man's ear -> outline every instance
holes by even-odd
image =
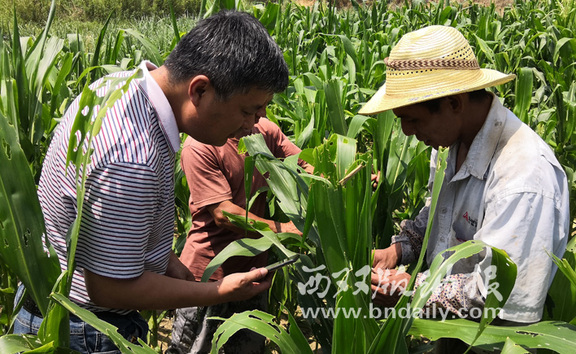
[[[188,94],[189,98],[195,106],[199,105],[201,100],[205,97],[205,94],[210,85],[210,81],[208,77],[204,75],[198,75],[193,77],[190,82],[188,86]]]
[[[464,105],[464,100],[468,98],[467,93],[463,93],[463,94],[452,95],[446,97],[446,100],[448,104],[450,109],[455,113],[460,113],[463,111]]]

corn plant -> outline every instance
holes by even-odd
[[[295,206],[287,205],[288,215],[296,225],[304,225],[304,234],[302,242],[311,242],[310,246],[300,249],[305,251],[303,259],[312,261],[316,271],[322,270],[321,277],[329,282],[326,294],[333,294],[335,300],[329,299],[320,306],[334,306],[335,312],[343,315],[335,316],[331,333],[315,333],[324,351],[341,352],[407,352],[406,336],[412,324],[412,318],[389,318],[380,323],[371,316],[369,283],[366,278],[370,274],[372,235],[372,206],[370,174],[366,172],[372,159],[364,154],[357,155],[354,140],[334,134],[326,143],[309,153],[316,172],[324,177],[302,175],[288,163],[281,162],[273,158],[260,136],[245,137],[243,141],[260,172],[270,174],[270,188],[278,193],[281,206],[285,200],[289,204],[295,200],[294,195],[300,195],[298,204],[307,206],[298,212],[290,212]],[[291,327],[290,332],[274,331],[277,326],[270,317],[254,312],[236,315],[222,324],[213,341],[213,353],[224,344],[227,339],[240,328],[249,328],[262,333],[274,333],[272,339],[283,351],[292,352],[302,337],[299,329]],[[487,245],[477,242],[470,242],[454,249],[455,253],[444,263],[444,256],[439,256],[431,266],[431,278],[428,284],[419,288],[409,306],[406,295],[397,305],[397,309],[408,306],[415,311],[420,310],[433,289],[445,275],[450,266],[458,260],[481,251]],[[208,279],[209,275],[229,257],[235,255],[254,255],[274,246],[287,256],[291,254],[281,243],[282,237],[277,237],[263,224],[256,228],[252,222],[246,226],[264,235],[263,239],[235,241],[219,254],[209,265],[203,278]],[[498,266],[502,298],[498,299],[492,293],[486,301],[486,308],[496,308],[502,306],[513,287],[515,276],[515,266],[505,253],[494,249],[494,261]],[[298,284],[300,294],[309,298],[311,294],[304,291],[313,277],[302,277],[302,270],[311,269],[300,266],[293,273],[294,282]],[[494,317],[486,316],[476,328],[476,337],[469,342],[473,344]],[[306,201],[306,190],[290,189],[296,185],[294,181],[303,178],[311,179]],[[435,197],[439,192],[444,169],[438,168],[431,213],[435,204]],[[350,317],[343,314],[359,308],[357,316]],[[418,272],[425,256],[423,252],[414,273]],[[237,216],[232,218],[241,224],[242,218]],[[354,339],[347,337],[348,333],[355,333]],[[299,305],[306,309],[308,301]],[[364,291],[350,291],[355,287]]]
[[[46,33],[54,16],[54,3],[52,5],[45,30],[36,41],[26,38],[20,39],[16,18],[14,34],[9,42],[2,42],[0,49],[0,106],[2,158],[2,195],[0,230],[1,243],[0,248],[3,272],[2,276],[4,300],[3,305],[3,333],[8,332],[13,320],[12,305],[14,298],[17,278],[23,282],[44,315],[47,311],[48,303],[48,296],[59,273],[59,266],[53,250],[49,246],[44,250],[42,243],[44,223],[36,194],[36,181],[39,175],[39,168],[45,147],[45,129],[49,132],[54,125],[50,114],[58,102],[53,93],[44,94],[45,87],[55,88],[56,92],[62,88],[68,69],[69,57],[64,58],[63,70],[58,72],[54,65],[61,57],[60,49],[62,44],[56,39],[48,40]]]
[[[576,120],[576,87],[574,75],[576,12],[573,0],[518,1],[509,9],[499,13],[494,6],[485,7],[474,4],[407,2],[392,11],[384,0],[367,6],[354,1],[348,9],[336,9],[333,4],[317,2],[309,8],[292,3],[247,4],[237,1],[205,1],[202,5],[202,15],[206,16],[220,9],[241,9],[253,13],[265,26],[282,48],[292,76],[287,90],[275,98],[267,113],[304,152],[300,156],[318,165],[324,177],[300,175],[293,160],[273,163],[257,144],[250,147],[254,159],[248,167],[275,168],[285,177],[269,188],[277,195],[271,209],[295,222],[306,235],[302,239],[289,235],[272,235],[261,225],[252,226],[269,236],[253,246],[259,250],[271,248],[281,255],[297,252],[305,255],[292,271],[276,275],[277,282],[305,283],[311,275],[303,270],[322,264],[328,267],[318,274],[337,282],[330,272],[343,264],[362,264],[370,248],[388,246],[390,236],[398,231],[398,221],[415,215],[428,195],[426,189],[430,151],[414,139],[401,135],[399,122],[386,112],[373,118],[357,115],[357,111],[385,80],[384,59],[402,35],[426,25],[439,24],[457,27],[470,42],[482,66],[517,74],[517,81],[496,88],[506,105],[531,127],[553,148],[568,176],[572,221],[576,218],[575,132]],[[160,21],[138,23],[139,31],[132,28],[114,29],[111,16],[96,34],[94,46],[86,41],[85,33],[64,33],[59,37],[47,33],[53,22],[53,7],[45,28],[37,38],[21,36],[16,21],[12,33],[4,33],[0,46],[0,149],[3,153],[0,218],[6,252],[0,258],[2,276],[0,298],[3,307],[0,319],[5,334],[9,330],[16,279],[27,281],[25,273],[42,274],[19,264],[33,258],[44,272],[51,273],[50,253],[43,254],[39,242],[43,226],[33,193],[51,133],[66,108],[88,82],[112,71],[131,69],[145,58],[159,65],[181,37],[175,16],[166,24]],[[576,316],[576,287],[571,283],[568,270],[576,267],[576,256],[572,240],[563,258],[563,266],[554,279],[544,313],[545,322],[518,330],[534,334],[534,338],[509,331],[510,341],[491,335],[497,330],[488,325],[474,345],[487,347],[537,346],[544,337],[556,350],[565,351],[549,328],[556,325],[561,336],[568,337],[573,329],[568,325]],[[363,337],[352,343],[332,342],[333,331],[353,328],[363,333],[379,333],[383,323],[324,319],[309,324],[322,348],[362,350],[392,345],[388,342],[371,342]],[[386,328],[394,328],[393,341],[407,333],[437,339],[452,331],[471,344],[475,339],[478,325],[459,320],[444,323],[415,319],[407,331],[408,324],[385,324]],[[312,294],[303,295],[286,283],[276,292],[285,308],[324,306],[348,308],[358,300],[331,287],[323,304]],[[185,235],[191,223],[187,203],[188,192],[183,175],[177,170],[176,181],[178,234]],[[48,303],[54,275],[46,275],[46,284],[38,281],[39,290],[28,288],[42,310]],[[331,169],[337,158],[330,149],[355,151],[354,157],[341,158],[338,169]],[[371,173],[380,173],[380,184],[373,193],[366,184]],[[41,338],[22,337],[32,348],[50,343]],[[13,261],[15,246],[29,253],[22,261]],[[361,235],[362,242],[352,245],[348,238],[354,231]],[[363,166],[344,184],[338,183],[358,166]],[[302,348],[304,341],[291,330],[288,334]],[[350,224],[348,213],[360,215],[358,224]],[[347,201],[344,213],[334,209],[342,199]],[[331,233],[340,241],[322,240],[323,233]],[[336,219],[331,226],[317,217]],[[362,202],[351,203],[351,196],[357,194]],[[6,336],[2,343],[21,340]],[[263,314],[257,314],[263,322],[272,322]],[[354,273],[346,281],[360,281]],[[180,237],[175,240],[175,249],[184,240]],[[30,213],[9,213],[23,208]],[[237,246],[237,252],[244,252],[245,246]],[[331,264],[324,260],[328,253]],[[336,250],[344,255],[329,253]]]
[[[48,242],[43,240],[44,226],[35,185],[43,152],[41,144],[49,140],[48,136],[55,124],[56,110],[68,97],[69,91],[59,96],[64,82],[72,71],[72,57],[70,53],[62,54],[63,41],[56,38],[48,39],[47,33],[53,17],[55,1],[53,2],[47,24],[43,33],[28,50],[21,47],[17,24],[15,19],[15,32],[10,55],[8,48],[2,47],[0,52],[3,71],[6,75],[1,78],[0,94],[0,116],[2,149],[0,156],[3,165],[0,194],[3,200],[0,215],[1,257],[4,282],[15,274],[22,281],[34,302],[39,306],[44,318],[37,337],[8,335],[0,338],[1,352],[19,352],[23,350],[65,351],[69,342],[68,310],[51,300],[49,296],[52,291],[56,291],[55,300],[67,295],[70,289],[71,273],[74,269],[74,256],[79,227],[79,222],[74,223],[70,233],[68,271],[61,274],[58,260]],[[89,107],[88,119],[79,113],[74,127],[84,136],[93,137],[98,133],[100,119],[119,96],[120,90],[110,91],[110,95],[100,98],[86,86],[82,93],[81,104]],[[85,149],[74,150],[78,145],[72,140],[69,158],[76,166],[84,166],[90,158],[89,140]],[[78,217],[81,216],[85,176],[77,175],[78,185]],[[4,306],[5,325],[9,326],[12,320],[11,301],[5,301]],[[114,330],[110,336],[122,347],[128,343]],[[14,294],[15,282],[8,282],[4,294]],[[95,106],[102,107],[94,121],[90,120]],[[47,94],[43,91],[47,88],[52,90]],[[99,326],[99,321],[93,321],[95,326]],[[57,63],[62,65],[61,69],[57,68]],[[77,136],[71,133],[72,139]],[[23,41],[26,45],[30,40]]]

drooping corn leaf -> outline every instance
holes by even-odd
[[[62,294],[52,293],[51,297],[69,312],[72,313],[99,331],[107,335],[123,353],[128,353],[151,354],[156,353],[156,351],[148,346],[140,339],[138,339],[140,345],[130,342],[124,338],[121,334],[117,332],[118,328],[100,319],[92,312],[82,308],[75,304]]]
[[[55,348],[52,342],[45,344],[42,343],[37,336],[29,335],[17,335],[14,334],[10,335],[4,335],[0,337],[0,352],[4,354],[15,354],[24,352],[28,353],[33,350],[40,350],[40,352],[47,353],[53,352]]]
[[[210,261],[205,270],[201,280],[203,282],[208,281],[211,275],[229,258],[235,256],[255,256],[269,249],[273,244],[271,240],[264,237],[256,239],[246,238],[234,241],[228,245]]]
[[[522,346],[529,348],[551,349],[559,353],[572,353],[576,344],[576,326],[560,321],[543,321],[535,324],[524,326],[487,326],[480,337],[475,342],[475,346],[488,350],[502,348],[507,338]],[[462,319],[447,320],[443,321],[422,319],[416,318],[408,334],[420,335],[434,341],[440,338],[458,338],[467,343],[472,343],[476,337],[478,322]]]
[[[258,310],[253,310],[235,314],[227,319],[216,317],[210,318],[224,321],[218,328],[214,335],[212,342],[212,349],[211,353],[217,353],[218,351],[234,333],[242,329],[249,329],[267,338],[276,344],[282,353],[313,353],[306,341],[305,337],[297,326],[292,316],[290,314],[290,321],[291,325],[289,333],[281,326],[274,322],[274,316]]]
[[[498,309],[503,307],[513,288],[516,278],[517,273],[515,264],[504,251],[492,247],[492,265],[496,270],[493,279],[488,279],[489,281],[486,287],[490,290],[485,301],[484,312],[477,330],[477,338],[485,328],[496,316],[497,312],[489,309]],[[473,240],[451,248],[436,257],[430,267],[430,280],[423,284],[416,290],[412,304],[412,308],[422,308],[433,291],[435,287],[439,285],[441,280],[458,260],[469,257],[484,250],[488,245],[481,241]],[[444,254],[452,254],[446,260]],[[411,322],[407,323],[405,329],[407,330]]]

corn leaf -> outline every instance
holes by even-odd
[[[512,354],[520,354],[529,353],[529,352],[516,343],[511,339],[510,338],[506,338],[506,340],[502,350],[503,353]]]
[[[543,321],[531,325],[514,327],[510,326],[487,326],[480,337],[475,341],[475,346],[490,351],[502,348],[507,338],[526,348],[551,349],[559,353],[572,353],[576,344],[576,326],[560,321]],[[442,338],[458,338],[467,343],[472,343],[476,335],[478,324],[473,321],[462,319],[448,320],[444,321],[428,320],[416,318],[409,333],[421,335],[433,341]]]
[[[227,319],[216,317],[210,318],[224,321],[218,328],[213,337],[211,353],[216,353],[227,341],[233,334],[242,329],[249,329],[266,337],[277,345],[282,353],[292,353],[296,354],[303,353],[312,353],[303,335],[297,326],[290,326],[290,334],[282,327],[274,322],[274,316],[258,310],[254,310],[235,314]],[[291,323],[295,324],[294,318],[291,318]]]
[[[556,319],[572,323],[576,322],[576,253],[574,249],[576,238],[572,238],[562,259],[561,260],[553,254],[548,254],[558,267],[558,271],[555,276],[554,280],[549,290],[543,317],[545,319]]]
[[[271,240],[262,236],[261,238],[255,239],[246,238],[234,241],[228,245],[210,261],[205,270],[201,280],[203,282],[208,281],[211,275],[229,258],[235,256],[255,256],[269,249],[273,244]]]
[[[156,65],[160,65],[164,62],[160,55],[161,51],[148,39],[141,33],[133,29],[125,29],[125,33],[135,38],[141,43],[147,58]]]
[[[328,109],[328,116],[332,126],[334,133],[342,135],[346,135],[348,129],[344,114],[341,95],[342,89],[339,82],[335,78],[325,83],[324,87],[326,98],[326,102]]]
[[[48,297],[60,271],[59,262],[53,249],[48,244],[46,253],[42,241],[45,230],[42,213],[36,192],[36,187],[30,168],[19,143],[14,127],[7,123],[7,119],[0,112],[0,178],[0,258],[18,277],[24,284],[28,292],[45,315],[48,305]]]
[[[516,81],[516,93],[515,91],[516,98],[515,105],[513,110],[516,116],[526,124],[530,125],[528,116],[528,112],[530,112],[530,106],[532,97],[533,85],[533,68],[521,68],[518,77]]]
[[[85,322],[109,337],[123,353],[153,354],[157,352],[148,346],[139,338],[139,345],[128,341],[118,332],[118,328],[98,318],[94,313],[82,308],[75,304],[62,294],[52,293],[51,297],[63,307],[71,313],[77,316]]]
[[[45,345],[39,340],[37,336],[29,335],[5,335],[0,337],[0,352],[4,354],[15,354],[24,352],[28,352],[35,349],[42,349],[44,353],[48,353],[54,351],[53,343],[49,343]]]
[[[305,222],[308,196],[308,185],[298,172],[292,169],[281,161],[275,158],[268,148],[261,134],[256,134],[242,138],[239,144],[239,153],[247,151],[249,155],[255,158],[255,164],[261,174],[269,173],[269,177],[267,180],[268,185],[278,199],[280,206],[283,211],[298,228],[302,230]]]

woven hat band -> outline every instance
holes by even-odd
[[[426,70],[430,69],[473,70],[481,69],[476,59],[421,59],[399,60],[393,60],[385,57],[384,63],[390,68],[398,70]]]

